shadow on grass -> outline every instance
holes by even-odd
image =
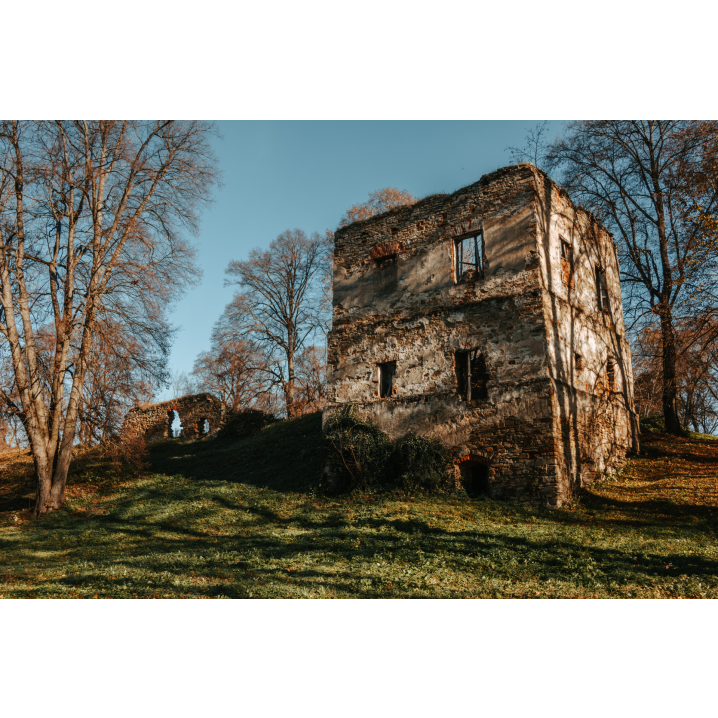
[[[477,512],[471,528],[451,529],[435,525],[432,510],[455,508],[457,501],[418,503],[413,510],[428,512],[424,516],[405,518],[382,516],[389,508],[381,499],[359,516],[350,502],[320,504],[249,487],[194,484],[183,480],[154,478],[128,492],[123,498],[101,505],[93,516],[58,512],[35,524],[17,540],[0,540],[0,549],[10,560],[3,580],[6,590],[16,582],[29,584],[16,593],[29,596],[66,591],[69,595],[227,597],[320,595],[377,597],[502,595],[534,586],[564,583],[569,596],[613,585],[657,586],[683,594],[697,594],[700,583],[716,583],[718,561],[692,552],[646,550],[638,538],[619,546],[602,547],[590,544],[580,526],[561,526],[560,511],[542,512],[521,508],[513,514],[517,525],[495,524],[492,519],[509,511],[509,506],[490,501],[466,503]],[[62,573],[51,578],[62,558]]]
[[[567,509],[536,509],[525,505],[451,496],[420,496],[417,502],[395,493],[328,498],[313,493],[321,470],[321,416],[314,415],[270,426],[254,436],[235,442],[167,442],[152,448],[152,463],[157,475],[107,485],[109,491],[71,500],[67,509],[0,535],[0,549],[5,561],[0,570],[0,591],[16,596],[209,597],[363,597],[580,596],[650,595],[655,588],[661,595],[718,596],[718,558],[715,551],[715,509],[652,496],[650,486],[642,500],[635,500],[641,483],[621,485],[618,499],[597,486]],[[677,449],[661,444],[655,449],[674,456]],[[94,467],[88,476],[100,476],[102,467]],[[701,447],[685,449],[700,456]]]
[[[215,439],[199,442],[167,441],[151,446],[151,462],[153,470],[168,475],[181,475],[194,480],[218,480],[241,483],[280,491],[305,492],[318,486],[323,466],[323,456],[321,426],[321,412],[312,414],[270,425],[253,436],[231,442]]]

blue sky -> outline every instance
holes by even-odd
[[[188,290],[171,315],[172,323],[181,327],[176,336],[169,365],[172,371],[190,372],[198,352],[208,349],[211,330],[234,291],[224,285],[224,271],[231,259],[244,259],[252,247],[263,247],[284,230],[297,227],[308,233],[335,228],[345,210],[354,203],[365,201],[371,192],[391,185],[420,197],[439,192],[452,192],[511,162],[506,146],[524,144],[526,129],[535,126],[536,120],[517,121],[230,121],[217,123],[223,139],[214,142],[223,175],[223,188],[216,192],[216,201],[203,216],[200,235],[195,240],[203,275],[201,284]],[[555,121],[547,138],[552,139],[561,128]]]

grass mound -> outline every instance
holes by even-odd
[[[229,436],[201,442],[185,442],[181,440],[170,440],[151,446],[151,464],[154,471],[170,476],[181,475],[191,479],[200,480],[238,482],[281,491],[310,491],[318,485],[323,467],[322,454],[321,411],[289,420],[274,422],[248,436],[231,441]]]
[[[217,434],[216,438],[223,441],[232,441],[254,435],[266,427],[278,421],[275,417],[260,410],[252,409],[248,409],[240,412],[231,413],[220,430]]]

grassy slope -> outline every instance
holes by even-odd
[[[6,597],[598,597],[718,596],[718,442],[647,435],[642,456],[631,460],[623,475],[590,491],[573,505],[554,511],[462,496],[403,496],[397,493],[328,498],[313,491],[321,468],[320,418],[315,415],[267,427],[258,435],[232,444],[171,442],[154,448],[152,470],[136,477],[118,470],[90,453],[78,458],[66,508],[35,523],[25,521],[26,496],[0,506],[0,594]],[[5,462],[1,486],[7,488],[32,466],[16,459]]]

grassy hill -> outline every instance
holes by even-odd
[[[231,442],[167,442],[153,447],[149,470],[133,473],[102,458],[96,450],[77,455],[65,509],[30,523],[27,508],[32,497],[31,461],[23,451],[0,454],[0,591],[1,597],[427,597],[718,597],[718,442],[695,438],[674,438],[658,433],[644,436],[643,455],[631,459],[623,474],[586,492],[570,506],[551,510],[464,496],[408,495],[396,492],[331,497],[317,490],[322,464],[319,414],[268,426],[255,436]]]

